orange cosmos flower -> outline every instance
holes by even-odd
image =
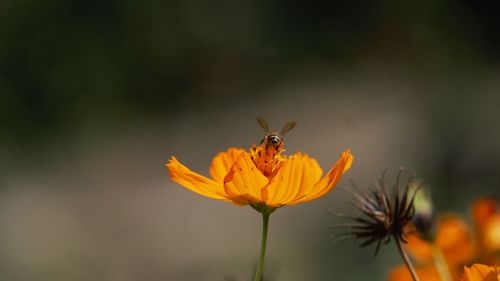
[[[325,195],[337,184],[343,174],[350,168],[353,158],[349,150],[342,153],[340,158],[326,175],[322,177],[323,172],[316,160],[300,152],[288,157],[284,155],[283,142],[279,133],[268,132],[267,124],[260,124],[266,129],[266,137],[260,145],[255,145],[248,151],[238,148],[229,148],[226,152],[222,152],[215,156],[210,167],[211,179],[192,171],[182,164],[174,156],[167,164],[171,178],[176,182],[192,191],[210,198],[231,202],[237,205],[250,205],[259,211],[272,210],[285,205],[292,205],[316,199]],[[289,122],[285,128],[289,129],[296,124]],[[263,119],[258,119],[259,123],[264,123]]]
[[[265,130],[266,134],[260,145],[255,145],[248,151],[237,148],[230,148],[225,152],[219,153],[212,161],[210,168],[211,179],[192,171],[182,164],[173,156],[167,164],[171,178],[178,183],[197,193],[210,198],[231,202],[237,205],[249,205],[262,214],[263,224],[261,252],[254,281],[261,281],[264,270],[264,264],[269,218],[271,213],[281,206],[296,204],[316,199],[328,193],[335,186],[342,176],[351,166],[353,158],[348,149],[342,153],[338,161],[325,176],[317,161],[300,152],[288,157],[284,155],[283,142],[282,136],[297,124],[293,121],[287,122],[280,133],[270,131],[266,121],[261,118],[257,118],[258,123]]]
[[[500,281],[500,267],[494,266],[488,266],[481,264],[474,264],[473,266],[469,268],[465,267],[464,272],[462,276],[462,281]]]
[[[225,152],[219,153],[212,161],[210,168],[211,179],[194,172],[182,164],[173,156],[167,165],[172,179],[187,188],[206,197],[231,202],[238,205],[249,205],[256,207],[262,204],[269,207],[276,208],[286,205],[292,205],[316,199],[328,193],[337,184],[343,173],[349,169],[354,158],[348,150],[343,152],[339,160],[326,175],[322,177],[323,172],[316,160],[299,152],[289,157],[282,154],[283,149],[276,150],[254,145],[248,152],[238,148],[230,148]]]

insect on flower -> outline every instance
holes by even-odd
[[[349,150],[344,151],[337,162],[328,172],[324,173],[317,161],[306,154],[299,152],[288,156],[284,154],[283,143],[283,135],[290,131],[297,123],[293,121],[288,122],[279,133],[270,131],[266,121],[258,117],[258,122],[266,132],[263,142],[258,145],[254,145],[248,150],[240,148],[229,148],[226,152],[221,152],[215,156],[210,167],[211,179],[190,170],[174,157],[166,165],[170,173],[172,180],[193,191],[210,198],[231,202],[240,206],[249,205],[260,212],[269,212],[286,205],[292,205],[316,199],[325,195],[333,189],[344,173],[350,168],[353,158]]]
[[[299,152],[289,156],[283,154],[283,136],[295,126],[297,122],[289,121],[279,133],[270,130],[266,121],[261,118],[256,119],[267,134],[259,145],[254,145],[248,150],[237,148],[230,148],[225,152],[221,152],[215,156],[210,167],[211,179],[194,172],[182,164],[173,156],[166,166],[170,172],[172,180],[192,191],[204,196],[215,199],[230,202],[242,206],[249,205],[262,214],[263,222],[261,253],[254,281],[261,281],[264,270],[264,263],[269,217],[277,209],[281,207],[310,201],[324,196],[334,188],[342,176],[351,166],[353,158],[349,150],[344,151],[335,165],[323,176],[323,171],[315,159]]]
[[[257,121],[262,128],[265,132],[266,134],[262,140],[261,145],[267,146],[271,145],[275,148],[282,146],[283,142],[283,136],[288,132],[295,127],[297,123],[294,121],[288,121],[280,132],[270,131],[267,121],[264,119],[259,117],[258,116]]]

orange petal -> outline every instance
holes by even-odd
[[[296,198],[308,193],[320,179],[322,174],[322,170],[316,161],[305,154],[297,153],[283,162],[281,167],[275,176],[271,180],[270,184],[263,190],[262,196],[267,205],[272,206],[280,206],[290,204],[292,204]]]
[[[263,175],[261,171],[257,169],[249,154],[245,152],[242,152],[235,162],[224,179],[224,189],[228,198],[238,205],[244,205],[253,203],[262,202],[261,191],[268,183],[268,179]]]
[[[222,185],[217,183],[212,180],[194,172],[189,169],[185,166],[180,163],[175,157],[172,157],[167,165],[166,165],[170,172],[170,176],[172,180],[189,189],[197,193],[210,198],[221,200],[228,201],[225,196],[224,191]]]
[[[417,274],[421,281],[442,281],[437,270],[434,266],[427,266],[425,267],[419,267],[415,269]],[[411,281],[413,280],[409,271],[406,266],[400,266],[390,271],[388,278],[389,281]]]
[[[461,279],[463,281],[499,281],[500,279],[498,268],[488,266],[481,264],[474,264],[473,266],[469,268],[465,267],[464,272]]]
[[[232,165],[236,162],[237,159],[244,150],[237,148],[230,148],[225,152],[221,152],[213,158],[210,168],[210,175],[212,176],[213,180],[217,182],[222,184],[224,179]]]
[[[475,249],[469,228],[465,222],[458,217],[452,215],[441,218],[438,226],[436,239],[435,242],[437,246],[441,249],[446,260],[452,272],[457,266],[461,266],[466,262],[473,258],[475,254]]]
[[[292,203],[298,203],[312,200],[316,199],[325,195],[333,189],[340,179],[343,174],[351,167],[352,162],[354,158],[350,152],[350,150],[346,150],[346,151],[342,153],[341,157],[334,167],[329,171],[327,175],[323,177],[320,181],[315,184],[311,190],[310,190],[301,197],[300,196]]]

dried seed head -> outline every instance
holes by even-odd
[[[338,235],[334,237],[334,244],[340,240],[351,239],[360,240],[360,246],[365,247],[374,243],[378,243],[375,249],[375,255],[377,254],[382,243],[386,244],[390,241],[392,237],[406,243],[405,236],[405,226],[411,222],[415,211],[414,206],[414,198],[419,186],[414,175],[410,176],[405,184],[401,186],[400,181],[404,168],[400,167],[396,180],[392,188],[392,192],[388,191],[385,184],[385,176],[387,169],[383,171],[381,177],[377,180],[373,189],[366,189],[358,188],[354,182],[352,182],[352,189],[345,189],[353,195],[354,201],[348,201],[362,213],[358,216],[341,216],[350,220],[350,222],[341,224],[334,227],[349,228],[349,232]]]

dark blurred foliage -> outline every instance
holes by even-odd
[[[450,0],[436,1],[427,0],[409,3],[394,0],[316,1],[199,1],[116,1],[8,0],[0,3],[0,144],[22,151],[48,138],[73,132],[84,119],[106,119],[129,120],[139,116],[169,116],[188,108],[219,107],[262,97],[262,89],[275,85],[289,75],[312,72],[321,76],[322,69],[337,69],[339,73],[349,72],[352,67],[376,60],[381,67],[394,67],[411,75],[422,99],[428,106],[428,114],[444,144],[441,176],[448,185],[461,181],[457,158],[468,140],[456,137],[463,133],[463,124],[458,117],[469,111],[469,101],[474,98],[473,80],[498,64],[500,56],[500,25],[496,13],[500,7],[497,1]],[[478,167],[478,173],[491,174],[491,167],[498,167],[498,161],[483,161],[485,167]],[[464,124],[472,128],[476,124]]]
[[[180,108],[204,104],[211,105],[227,102],[237,96],[249,99],[259,95],[259,88],[279,81],[280,77],[305,65],[346,67],[366,60],[375,59],[406,64],[418,75],[432,75],[437,79],[452,79],[445,74],[456,67],[472,67],[476,64],[497,64],[500,56],[500,22],[496,16],[500,5],[497,1],[448,0],[440,1],[427,0],[410,3],[393,0],[317,1],[152,1],[82,0],[64,1],[7,0],[0,3],[0,90],[1,138],[6,142],[33,141],[38,136],[71,129],[84,116],[105,112],[110,115],[145,114],[171,114]]]

